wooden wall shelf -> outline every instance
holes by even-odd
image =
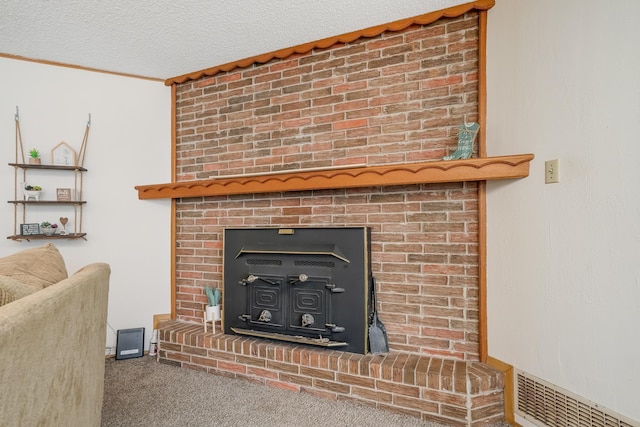
[[[56,234],[49,236],[43,234],[29,235],[18,235],[8,236],[7,239],[17,241],[45,240],[58,239],[71,239],[69,240],[81,239],[86,240],[86,233],[68,233],[70,234],[62,235]]]
[[[468,160],[434,161],[417,163],[305,171],[303,170],[270,174],[224,177],[214,179],[135,186],[139,199],[167,199],[245,194],[250,194],[331,189],[433,183],[494,180],[523,178],[529,176],[529,164],[534,157],[533,153],[516,155],[466,159]]]
[[[15,120],[15,162],[8,163],[14,170],[14,199],[6,201],[13,206],[13,234],[6,238],[18,242],[24,241],[57,239],[76,240],[81,239],[86,240],[86,234],[82,230],[83,207],[87,202],[83,200],[74,200],[82,197],[83,175],[87,170],[83,165],[90,127],[91,115],[89,115],[79,155],[73,157],[73,164],[50,164],[25,162],[25,153],[20,126],[18,107],[16,107]],[[53,185],[47,193],[51,199],[43,199],[39,197],[27,197],[24,191],[28,181],[27,176],[34,178],[34,174],[42,180],[53,174],[64,176],[64,181],[68,182],[73,178],[73,188],[69,183],[67,190],[60,193]],[[41,225],[43,219],[55,213],[56,217],[63,212],[74,213],[68,230],[67,226],[68,216],[62,227],[67,234],[62,235],[58,233],[51,235],[44,235]],[[40,234],[29,234],[35,230],[27,229],[27,234],[23,235],[22,224],[37,225]],[[53,152],[59,147],[65,145],[72,151],[65,143],[61,142],[52,150],[51,161],[60,160],[64,163],[70,163],[71,158],[56,159]],[[44,175],[39,171],[48,171],[53,173]]]
[[[37,200],[39,201],[31,200],[9,200],[8,203],[18,204],[31,205],[45,204],[72,205],[78,205],[88,203],[85,201],[69,201],[47,200]]]
[[[49,164],[40,164],[18,163],[8,163],[8,165],[21,168],[22,169],[30,169],[53,170],[59,170],[76,171],[80,171],[85,172],[88,170],[83,167],[79,166],[55,165]]]

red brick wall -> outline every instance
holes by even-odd
[[[416,26],[351,43],[191,81],[177,85],[177,180],[203,179],[218,176],[361,164],[369,165],[425,161],[439,158],[455,149],[458,126],[466,119],[477,120],[478,76],[478,14],[472,13],[459,18],[440,20],[428,26]],[[176,310],[179,320],[200,321],[206,299],[201,287],[215,285],[222,289],[222,231],[225,227],[334,226],[372,226],[372,269],[378,283],[380,316],[388,331],[391,349],[472,360],[478,360],[478,187],[473,183],[438,184],[181,199],[177,204],[177,280]]]

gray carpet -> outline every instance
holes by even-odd
[[[140,426],[170,427],[179,426],[241,426],[245,427],[262,426],[294,426],[298,427],[313,426],[441,426],[440,424],[425,422],[413,417],[399,415],[350,402],[334,401],[319,398],[303,393],[296,393],[238,379],[232,379],[158,363],[153,357],[145,356],[141,358],[122,360],[106,359],[105,388],[102,421],[102,427],[115,426],[135,427]],[[496,427],[509,425],[500,423]]]

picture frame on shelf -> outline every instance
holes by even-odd
[[[20,234],[24,236],[36,235],[40,234],[40,227],[38,223],[23,223],[25,224],[20,224],[20,229],[21,233]]]
[[[51,160],[53,165],[72,166],[76,166],[77,158],[77,154],[75,150],[70,146],[66,142],[62,141],[54,147],[51,151]]]
[[[71,189],[69,188],[57,188],[56,191],[56,200],[59,201],[72,201],[72,196]]]

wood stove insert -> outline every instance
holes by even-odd
[[[224,233],[224,333],[246,335],[364,354],[368,352],[367,330],[370,316],[369,302],[371,277],[370,258],[370,230],[365,227],[343,228],[278,228],[226,229]]]

